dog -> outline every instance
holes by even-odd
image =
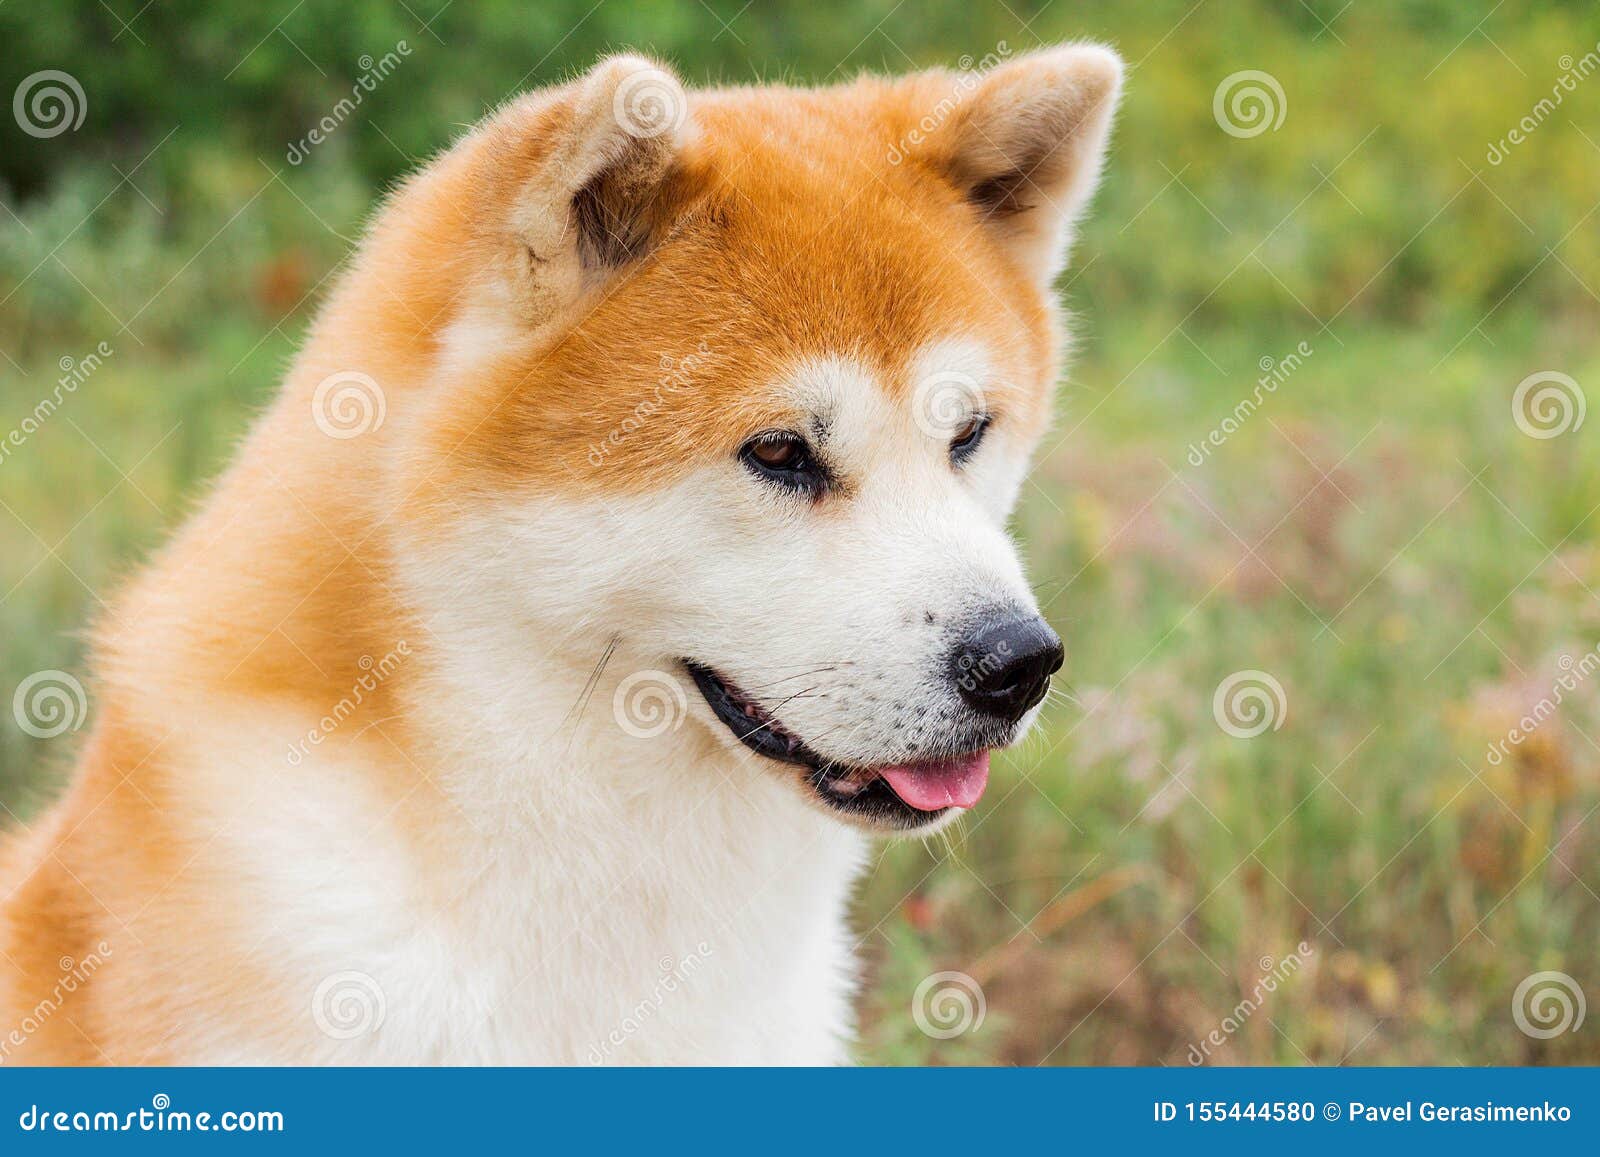
[[[666,64],[628,53],[502,107],[388,196],[233,464],[164,550],[121,588],[92,645],[94,715],[66,793],[6,847],[0,933],[0,1062],[32,1064],[848,1064],[854,977],[847,899],[877,836],[933,834],[980,800],[992,752],[1025,734],[1062,659],[1005,528],[1050,408],[1064,336],[1051,289],[1100,172],[1122,79],[1120,59],[1104,46],[1071,44],[945,70],[812,89],[764,86],[688,92]]]

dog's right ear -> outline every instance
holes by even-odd
[[[493,265],[526,320],[539,322],[644,257],[665,232],[677,199],[681,153],[694,128],[682,82],[668,68],[640,56],[625,54],[604,59],[576,81],[557,89],[529,95],[507,107],[487,125],[473,166],[477,183],[489,193],[485,204],[463,207],[481,223],[480,237],[491,244]]]

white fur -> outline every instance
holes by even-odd
[[[792,769],[754,756],[717,722],[677,662],[686,655],[724,670],[823,754],[883,764],[934,741],[954,692],[946,671],[951,625],[973,610],[1033,603],[1002,525],[1022,465],[998,428],[981,467],[953,472],[945,444],[889,398],[863,367],[841,356],[798,364],[785,388],[828,421],[828,451],[853,489],[826,517],[776,493],[732,459],[698,471],[668,491],[625,500],[548,498],[473,508],[435,540],[403,544],[399,560],[408,599],[424,610],[429,679],[406,682],[406,718],[430,759],[415,768],[375,730],[310,747],[297,762],[276,755],[314,723],[210,706],[199,730],[190,705],[172,704],[172,723],[220,782],[195,784],[191,804],[219,836],[199,851],[191,873],[222,872],[272,920],[238,925],[239,969],[272,951],[272,975],[293,978],[258,995],[271,1036],[248,1035],[225,1018],[194,1017],[173,1030],[179,1054],[196,1063],[841,1063],[847,1059],[854,966],[846,903],[869,844],[800,786]],[[362,760],[388,760],[415,797],[394,806],[344,763],[355,744]],[[921,372],[965,349],[964,373],[985,373],[982,352],[958,345],[928,350],[908,364]],[[425,799],[435,842],[419,860],[403,811]],[[783,677],[811,670],[812,695],[789,700]],[[587,695],[584,688],[608,646],[613,652]],[[651,694],[666,714],[647,714]]]

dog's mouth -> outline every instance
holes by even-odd
[[[990,751],[986,748],[951,757],[875,766],[854,766],[823,758],[731,683],[704,666],[685,659],[684,664],[714,714],[747,748],[769,758],[806,769],[806,782],[823,802],[856,818],[883,826],[906,829],[924,826],[954,810],[970,808],[977,803],[987,785]]]

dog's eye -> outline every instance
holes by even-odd
[[[804,444],[796,440],[785,438],[774,438],[751,445],[749,453],[763,467],[773,470],[790,470],[801,464],[806,456]]]
[[[740,460],[758,476],[789,488],[816,496],[826,489],[827,473],[815,457],[806,441],[798,435],[785,431],[761,433],[746,442],[739,452]]]
[[[952,463],[959,464],[972,454],[977,448],[990,424],[991,418],[984,413],[972,417],[957,431],[950,444],[949,451]]]

